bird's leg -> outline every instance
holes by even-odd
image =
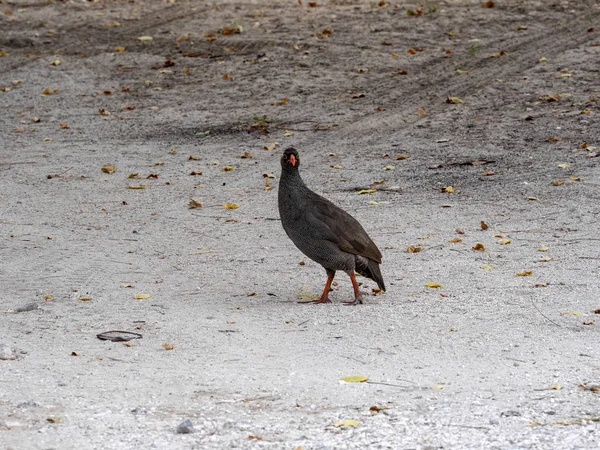
[[[331,303],[331,301],[328,297],[328,294],[330,290],[330,287],[335,275],[335,271],[334,270],[326,269],[328,277],[322,294],[319,300],[315,300],[303,302],[297,302],[300,303],[313,303],[317,304],[326,303]]]
[[[353,287],[355,298],[353,301],[348,302],[344,302],[344,305],[349,306],[353,306],[358,304],[362,304],[362,295],[360,292],[358,284],[356,280],[355,274],[354,271],[350,271],[348,272],[347,272],[350,277]]]

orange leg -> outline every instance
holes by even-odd
[[[362,304],[362,296],[359,289],[358,283],[357,283],[354,271],[348,273],[350,277],[353,287],[355,299],[352,301],[343,303],[348,306],[353,306],[358,304]]]
[[[297,302],[300,303],[313,303],[317,304],[326,303],[331,303],[331,301],[328,297],[328,294],[330,290],[331,284],[333,280],[335,275],[335,271],[331,270],[327,270],[327,273],[328,277],[322,294],[319,300],[315,300],[302,302]]]

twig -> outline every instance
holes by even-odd
[[[541,315],[550,322],[559,327],[561,327],[563,326],[559,324],[548,317],[539,309],[533,300],[531,300],[531,302],[534,307],[540,314]]]

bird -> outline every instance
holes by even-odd
[[[375,281],[381,290],[385,292],[385,283],[379,267],[382,261],[382,254],[359,222],[348,213],[328,200],[309,189],[301,178],[299,170],[300,162],[298,151],[293,148],[286,148],[281,157],[282,171],[278,191],[278,206],[281,222],[286,233],[299,250],[311,259],[323,266],[327,274],[327,280],[322,294],[318,300],[303,303],[327,303],[331,302],[328,296],[336,271],[341,270],[347,273],[351,280],[354,292],[354,300],[343,303],[347,305],[362,304],[362,298],[355,275],[356,272]]]

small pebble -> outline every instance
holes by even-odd
[[[186,434],[193,433],[194,431],[194,426],[190,419],[186,419],[186,420],[179,424],[176,430],[177,434]]]
[[[35,310],[39,308],[39,304],[37,303],[28,303],[15,309],[15,312],[24,312],[31,311]]]
[[[0,345],[0,360],[12,360],[16,359],[16,356],[14,350],[9,346],[5,344],[4,345]]]

